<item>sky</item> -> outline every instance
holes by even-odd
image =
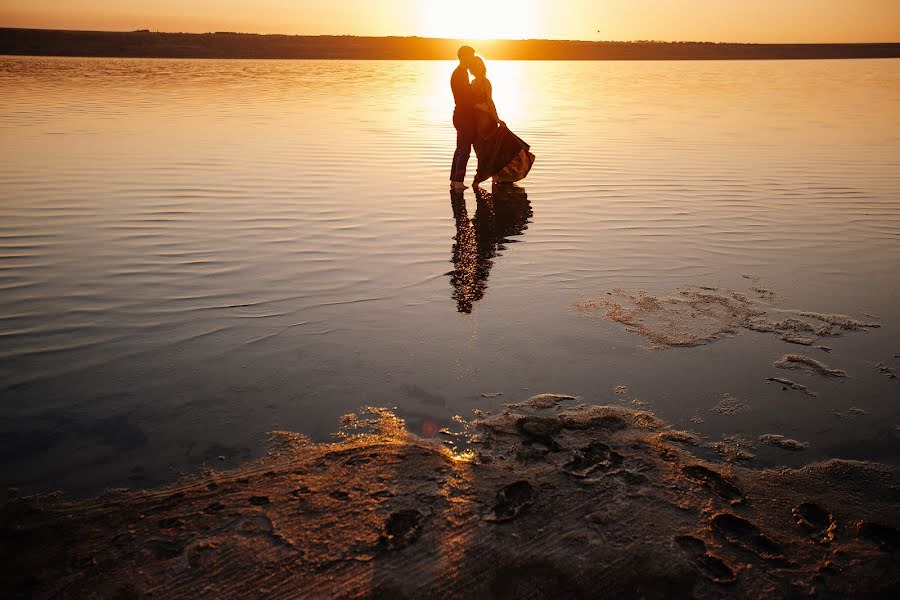
[[[550,39],[769,42],[900,42],[900,0],[0,0],[0,26],[123,31],[138,29],[193,32],[226,31],[299,34],[402,35],[472,39],[487,38],[546,38]]]

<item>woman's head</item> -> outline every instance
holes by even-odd
[[[486,66],[482,58],[476,55],[472,60],[470,64],[470,70],[475,77],[477,78],[486,77]]]

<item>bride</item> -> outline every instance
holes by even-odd
[[[535,161],[535,156],[530,153],[530,146],[508,129],[505,123],[499,118],[492,96],[492,86],[486,75],[486,65],[480,57],[475,56],[469,69],[474,77],[471,88],[475,111],[475,140],[473,145],[478,161],[478,167],[473,186],[477,186],[482,182],[492,178],[494,183],[510,183],[518,181],[526,177]]]

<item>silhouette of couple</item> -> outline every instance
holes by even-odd
[[[472,184],[476,188],[483,182],[491,178],[494,183],[512,183],[523,179],[529,172],[535,159],[528,144],[511,132],[499,117],[492,96],[492,86],[486,75],[486,65],[470,46],[463,46],[458,51],[459,65],[451,76],[451,86],[456,105],[453,117],[453,122],[457,132],[457,145],[451,170],[451,190],[458,191],[466,189],[464,181],[468,162],[473,146],[478,160],[478,168]],[[474,79],[470,82],[470,71]]]

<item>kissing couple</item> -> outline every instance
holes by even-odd
[[[473,146],[478,160],[478,169],[473,181],[474,188],[490,178],[495,183],[513,183],[526,177],[536,158],[530,152],[530,146],[513,133],[499,117],[492,96],[492,86],[486,75],[487,70],[484,62],[470,46],[463,46],[458,50],[459,64],[451,76],[451,86],[455,101],[453,120],[457,133],[457,145],[451,169],[451,190],[460,191],[467,188],[464,182],[468,162]],[[475,79],[470,80],[469,72]]]

